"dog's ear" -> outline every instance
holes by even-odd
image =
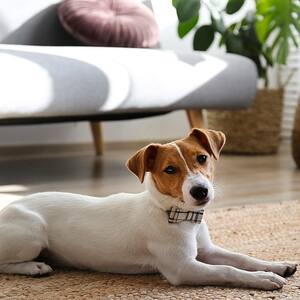
[[[151,170],[154,164],[158,148],[161,145],[157,144],[151,144],[141,149],[137,152],[130,158],[128,160],[126,164],[127,168],[138,177],[141,182],[145,181],[144,180],[144,177],[146,172]]]
[[[221,151],[226,141],[226,138],[224,133],[220,131],[211,130],[207,129],[203,129],[193,128],[189,135],[191,137],[196,138],[196,139],[209,153],[213,155],[216,160],[218,159]]]

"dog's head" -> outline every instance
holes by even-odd
[[[127,166],[143,183],[146,172],[150,172],[152,180],[157,191],[164,195],[170,196],[182,206],[202,207],[214,198],[214,190],[212,185],[214,170],[214,160],[218,160],[221,150],[225,143],[225,136],[222,132],[211,130],[194,128],[187,137],[167,144],[151,144],[143,148],[133,155],[127,162]]]

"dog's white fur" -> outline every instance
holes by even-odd
[[[52,271],[51,267],[43,263],[34,261],[43,249],[47,249],[48,255],[61,264],[84,269],[89,269],[104,272],[131,273],[140,273],[161,272],[171,284],[208,285],[226,285],[255,288],[269,290],[280,288],[287,282],[282,276],[289,270],[292,274],[296,266],[290,263],[269,262],[251,258],[245,255],[230,252],[214,245],[211,241],[206,223],[196,224],[189,222],[184,222],[177,224],[169,224],[165,210],[174,205],[180,205],[176,199],[162,194],[157,190],[150,174],[146,174],[146,190],[138,194],[121,193],[101,198],[97,198],[74,194],[54,192],[40,193],[31,195],[6,207],[0,214],[0,272],[30,275],[43,275]],[[183,188],[188,190],[193,182],[202,182],[210,189],[209,197],[213,199],[213,189],[211,183],[200,174],[187,177]],[[201,208],[190,205],[193,210]],[[186,209],[188,204],[181,204]]]

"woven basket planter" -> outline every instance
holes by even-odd
[[[292,134],[292,151],[294,159],[298,167],[300,168],[300,99],[299,99],[295,117],[293,133]]]
[[[223,152],[242,154],[267,154],[276,153],[278,150],[281,126],[282,113],[283,109],[283,89],[262,89],[257,92],[256,99],[250,108],[236,111],[207,111],[207,117],[208,127],[214,129],[223,131],[227,137],[227,141]]]

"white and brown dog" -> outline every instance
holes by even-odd
[[[166,144],[151,144],[137,152],[127,163],[128,168],[143,182],[145,176],[146,190],[138,194],[121,193],[101,198],[66,193],[52,192],[33,194],[7,206],[0,214],[0,272],[30,275],[42,275],[52,272],[51,266],[34,260],[41,254],[46,253],[48,258],[63,265],[99,271],[131,274],[161,272],[173,285],[223,285],[271,290],[281,288],[287,281],[282,277],[292,275],[296,270],[296,264],[264,261],[228,251],[214,245],[210,238],[207,226],[202,218],[203,207],[214,198],[213,180],[214,162],[218,158],[225,141],[224,134],[213,130],[195,129],[185,138]]]

